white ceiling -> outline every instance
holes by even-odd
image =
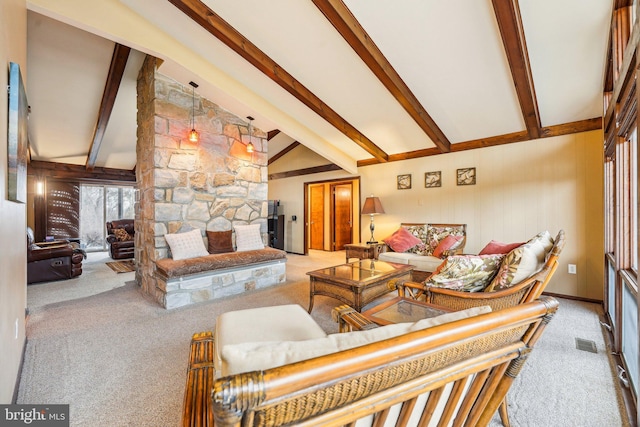
[[[32,111],[30,122],[33,159],[85,165],[115,41],[133,49],[95,166],[130,169],[135,166],[135,77],[145,53],[165,60],[159,71],[186,85],[191,79],[199,84],[198,93],[241,117],[255,116],[255,126],[266,132],[277,129],[282,132],[269,147],[270,157],[296,140],[352,173],[358,160],[372,159],[370,154],[176,8],[168,0],[103,0],[97,3],[80,0],[29,0],[27,90]],[[452,144],[526,130],[491,0],[375,0],[342,0]],[[207,5],[332,109],[389,155],[432,148],[435,144],[388,91],[311,1],[289,0],[205,0]],[[542,127],[601,117],[602,113],[602,87],[612,2],[599,0],[519,0],[519,4]]]

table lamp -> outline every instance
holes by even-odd
[[[361,214],[369,214],[371,218],[370,226],[371,236],[370,240],[366,243],[372,244],[377,242],[374,238],[374,227],[375,229],[374,220],[374,215],[379,214],[384,214],[385,212],[379,199],[380,198],[372,196],[366,198],[364,205],[362,209]]]

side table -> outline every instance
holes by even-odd
[[[367,259],[378,259],[378,256],[382,251],[385,245],[384,243],[355,243],[353,244],[346,244],[344,245],[346,256],[346,262],[348,263],[350,258]]]

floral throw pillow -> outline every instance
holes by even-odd
[[[419,255],[426,255],[425,251],[427,249],[424,243],[426,241],[427,231],[427,224],[421,224],[419,225],[409,225],[403,226],[406,230],[421,241],[419,244],[413,247],[405,252],[413,253]]]
[[[113,230],[113,233],[116,237],[118,241],[130,241],[134,238],[130,235],[128,233],[125,229],[119,228]]]
[[[501,262],[504,255],[496,254],[498,255],[461,255],[448,257],[438,270],[425,281],[425,285],[429,286],[469,292],[479,292],[484,290],[488,286],[500,267]]]
[[[427,226],[426,235],[425,239],[423,241],[425,242],[426,248],[423,255],[433,255],[433,253],[443,239],[450,235],[455,236],[464,236],[464,231],[462,227],[440,226]]]
[[[502,290],[517,284],[536,273],[543,267],[546,256],[553,246],[553,239],[547,230],[536,235],[526,243],[512,250],[505,255],[498,272],[492,282],[484,291],[488,292]]]

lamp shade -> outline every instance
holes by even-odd
[[[378,197],[366,197],[364,205],[361,211],[361,214],[368,214],[372,215],[377,214],[384,214],[385,212],[380,201]]]

